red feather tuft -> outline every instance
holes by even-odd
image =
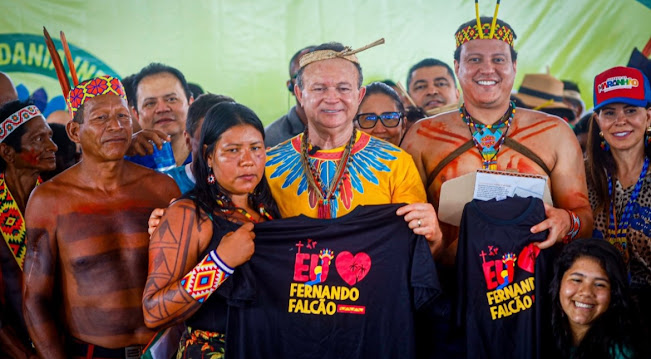
[[[60,38],[63,46],[66,59],[72,78],[73,82],[73,86],[75,86],[76,87],[79,83],[74,63],[72,60],[72,56],[65,36],[63,31],[61,31],[60,34]]]
[[[43,29],[46,44],[52,60],[65,100],[66,99],[67,101],[70,90],[70,86],[68,78],[64,67],[60,57],[52,40],[50,36],[45,27]]]

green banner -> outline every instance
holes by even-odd
[[[24,34],[9,33],[11,34],[0,34],[0,72],[25,72],[38,74],[57,79],[53,64],[45,43],[43,36]],[[69,45],[77,75],[80,82],[95,77],[103,75],[108,75],[117,76],[117,73],[102,61],[85,51],[73,45]],[[61,41],[52,39],[58,50],[60,58],[65,62]],[[69,71],[67,76],[71,77]]]

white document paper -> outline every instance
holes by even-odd
[[[543,176],[517,173],[495,171],[479,170],[477,172],[473,198],[481,200],[489,200],[493,199],[500,200],[510,197],[518,196],[521,197],[533,197],[542,199],[545,192],[547,177]]]

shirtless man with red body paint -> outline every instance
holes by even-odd
[[[496,158],[497,170],[517,170],[523,173],[549,175],[549,183],[555,207],[545,205],[546,220],[532,227],[532,232],[550,231],[547,239],[539,244],[539,248],[547,248],[560,241],[573,229],[578,229],[577,237],[591,236],[593,221],[587,191],[582,152],[573,132],[562,119],[540,112],[517,108],[510,126],[506,131],[507,137]],[[507,37],[499,38],[497,32],[495,37],[489,39],[488,25],[484,28],[486,32],[483,39],[459,36],[462,30],[474,24],[476,19],[462,25],[457,33],[457,49],[455,53],[454,67],[462,90],[465,110],[477,124],[492,125],[511,115],[510,98],[517,67],[517,55],[512,46],[515,35],[509,25],[498,20],[499,26],[504,26],[500,36],[510,30],[513,36],[509,42]],[[483,168],[485,162],[472,141],[470,126],[463,121],[459,111],[452,111],[420,121],[413,126],[402,141],[404,149],[412,155],[425,185],[429,201],[438,209],[441,185],[446,181]],[[452,267],[455,260],[459,228],[442,222],[443,244],[435,250],[435,256],[441,265]],[[444,166],[439,166],[451,153],[469,142],[464,151]],[[490,25],[493,18],[482,18],[482,23]],[[578,218],[580,222],[580,229],[573,226]],[[518,143],[531,151],[527,154]]]
[[[80,358],[103,357],[140,358],[142,348],[155,334],[145,326],[142,309],[142,295],[147,274],[149,236],[147,232],[147,219],[154,208],[167,206],[171,198],[181,195],[172,178],[127,161],[123,159],[132,138],[131,116],[122,87],[117,79],[105,76],[80,84],[70,92],[69,106],[73,109],[73,120],[67,124],[68,136],[82,147],[83,157],[79,163],[34,190],[26,209],[28,247],[24,270],[24,313],[29,333],[40,356],[46,358]],[[76,96],[76,89],[81,89],[85,94]]]

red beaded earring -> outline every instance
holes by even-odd
[[[211,168],[209,167],[210,174],[207,177],[207,183],[210,185],[214,185],[216,182],[216,180]]]

